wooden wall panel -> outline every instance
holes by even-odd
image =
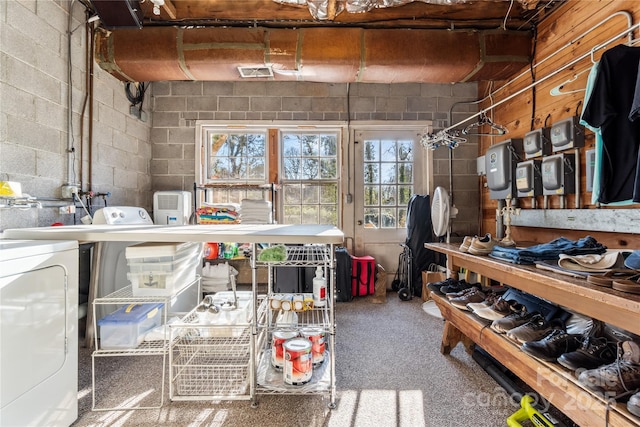
[[[559,69],[594,50],[593,59],[598,60],[603,52],[617,44],[626,42],[627,38],[620,38],[613,43],[598,49],[594,48],[624,31],[628,25],[626,17],[616,13],[622,11],[630,12],[634,24],[640,21],[640,2],[633,0],[596,0],[590,1],[568,0],[565,4],[547,17],[538,27],[534,65],[535,81],[545,80],[507,101],[502,101],[530,85],[533,81],[530,68],[521,70],[508,82],[493,82],[492,87],[487,83],[479,84],[479,96],[484,97],[488,93],[492,93],[491,102],[481,103],[481,108],[489,108],[492,102],[501,104],[486,113],[494,122],[508,127],[509,134],[499,137],[481,137],[479,143],[479,155],[483,155],[490,145],[512,138],[521,138],[531,130],[550,125],[564,118],[582,114],[584,91],[555,96],[550,94],[551,89],[568,81],[575,80],[565,85],[565,90],[582,90],[586,85],[588,71],[593,64],[590,55],[552,76]],[[640,247],[640,234],[622,236],[615,233],[589,233],[567,230],[522,227],[512,232],[516,241],[543,242],[561,236],[580,238],[586,234],[596,235],[611,247]],[[599,207],[591,204],[591,193],[586,193],[586,166],[584,150],[594,147],[594,135],[586,130],[585,148],[580,150],[579,208],[592,209]],[[480,210],[482,214],[481,233],[496,233],[496,213],[497,201],[489,199],[489,192],[483,180]],[[560,196],[549,196],[547,202],[550,209],[561,208]],[[576,208],[576,195],[567,195],[564,205],[568,208]],[[520,205],[524,209],[532,209],[531,199],[522,199]],[[535,201],[538,209],[544,205],[544,198],[540,196]],[[639,209],[640,205],[633,205],[627,209]],[[635,37],[640,37],[640,30],[636,30]]]

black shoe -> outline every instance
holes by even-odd
[[[587,336],[584,340],[581,347],[575,351],[563,354],[556,360],[563,366],[572,370],[585,369],[589,370],[604,365],[609,364],[616,360],[617,350],[615,343],[609,340],[605,337],[601,337]]]
[[[582,341],[582,336],[577,334],[569,334],[565,331],[561,329],[554,329],[541,339],[537,341],[529,341],[524,343],[521,348],[524,352],[534,357],[550,362],[554,361],[563,354],[577,350],[580,346]]]
[[[470,284],[464,280],[460,280],[455,283],[451,284],[447,286],[442,286],[439,291],[443,294],[452,294],[460,292],[473,287],[480,287],[480,284]]]
[[[430,291],[442,296],[444,295],[441,291],[442,287],[451,285],[459,283],[457,279],[450,278],[446,278],[445,280],[438,282],[431,283],[427,284],[427,287]]]

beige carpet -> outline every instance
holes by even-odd
[[[508,396],[475,362],[459,345],[448,357],[439,352],[443,321],[426,313],[422,308],[423,302],[419,297],[404,303],[393,293],[389,293],[386,304],[373,304],[366,298],[338,304],[336,310],[337,329],[336,344],[337,407],[329,411],[327,395],[260,395],[258,408],[252,408],[250,401],[210,401],[170,402],[166,386],[164,404],[160,409],[107,411],[91,411],[91,351],[80,348],[79,417],[74,426],[295,426],[451,427],[456,426],[493,427],[505,425],[505,419],[517,409]],[[155,356],[96,358],[97,385],[96,392],[98,406],[149,406],[159,403],[162,358]]]

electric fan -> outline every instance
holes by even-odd
[[[435,188],[431,208],[431,215],[434,234],[439,238],[447,235],[447,241],[449,240],[448,235],[450,219],[455,217],[458,211],[456,207],[450,205],[450,200],[448,192],[442,187],[439,186]]]

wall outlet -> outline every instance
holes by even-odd
[[[77,194],[78,192],[78,187],[74,185],[63,185],[61,189],[61,197],[65,199],[69,199],[73,198],[73,194]]]

